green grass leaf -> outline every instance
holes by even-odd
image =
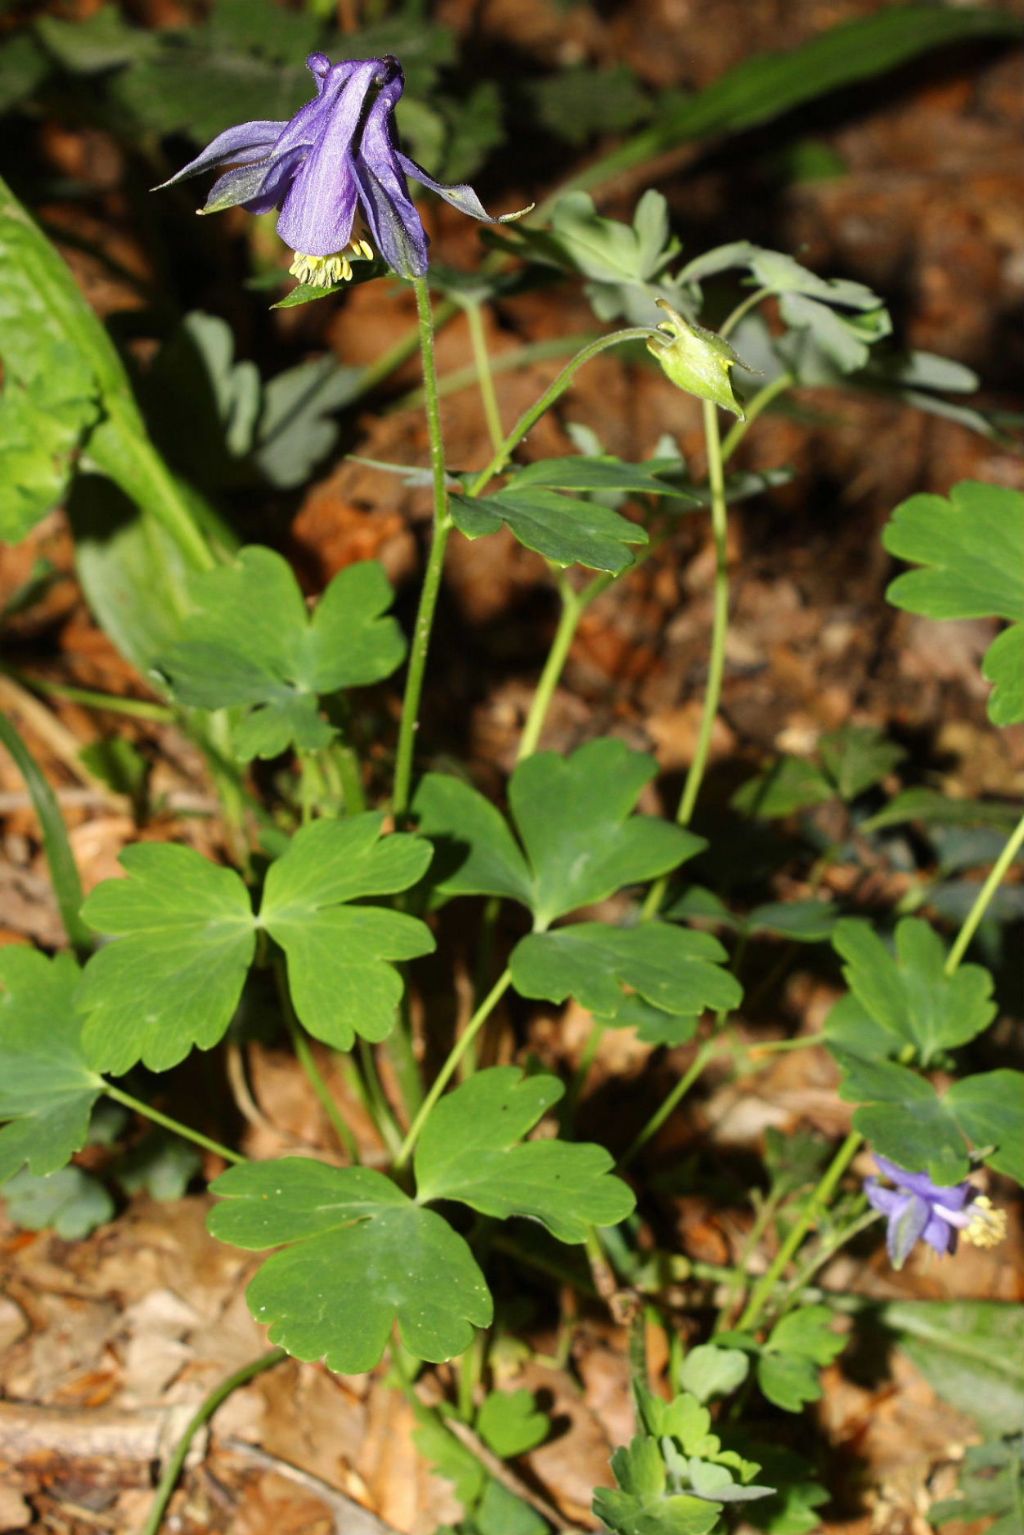
[[[935,619],[1000,617],[1017,626],[1024,624],[1024,495],[1019,491],[967,480],[953,487],[948,498],[925,494],[913,496],[895,509],[882,537],[889,553],[922,567],[898,576],[888,587],[887,599],[900,608]],[[1024,639],[1018,626],[999,636],[984,659],[983,674],[996,685],[988,706],[992,722],[1002,725],[1024,722]]]
[[[186,1057],[192,1048],[209,1049],[223,1037],[236,1008],[255,947],[255,929],[249,894],[237,873],[214,864],[190,848],[169,844],[138,844],[125,849],[119,860],[128,878],[106,880],[93,891],[83,907],[83,918],[97,931],[116,938],[92,956],[85,971],[78,1005],[87,1016],[82,1036],[87,1056],[96,1069],[120,1075],[140,1061],[154,1071],[165,1071]]]
[[[4,1182],[26,1164],[34,1175],[43,1176],[56,1172],[86,1143],[92,1109],[103,1088],[102,1079],[90,1068],[82,1044],[82,1020],[75,1007],[75,994],[81,972],[67,954],[51,960],[28,948],[11,946],[0,949],[0,1120],[9,1121],[0,1132],[0,1182]]]
[[[996,1013],[991,975],[983,966],[964,964],[951,976],[945,975],[946,946],[926,921],[905,917],[896,927],[894,955],[866,920],[847,918],[836,924],[832,944],[845,961],[843,975],[857,999],[879,1026],[913,1048],[922,1065],[927,1065],[937,1052],[967,1043],[991,1023]]]
[[[368,813],[341,821],[321,820],[300,830],[268,872],[259,921],[286,953],[290,991],[298,1018],[311,1034],[338,1049],[350,1049],[357,1033],[368,1040],[382,1040],[392,1029],[402,991],[402,979],[390,961],[407,960],[432,951],[435,941],[425,924],[410,916],[379,907],[353,903],[367,897],[406,890],[422,876],[432,856],[428,841],[400,833],[381,838],[383,815]]]
[[[415,1157],[418,1201],[457,1200],[484,1214],[504,1219],[516,1215],[540,1220],[556,1238],[567,1243],[584,1243],[590,1226],[613,1226],[633,1210],[635,1199],[626,1184],[610,1175],[613,1159],[603,1148],[544,1139],[525,1142],[521,1140],[563,1093],[563,1085],[550,1075],[524,1078],[518,1067],[498,1067],[479,1072],[437,1103],[422,1132]]]
[[[570,995],[611,1026],[634,1020],[620,1017],[624,1004],[633,993],[664,1013],[695,1019],[707,1009],[732,1009],[743,999],[740,985],[721,963],[728,957],[722,945],[709,934],[690,931],[668,923],[650,922],[629,928],[600,923],[579,923],[521,939],[510,960],[513,983],[520,995],[563,1003]]]
[[[400,664],[406,647],[396,620],[384,616],[394,595],[382,567],[372,560],[351,565],[333,577],[311,618],[290,565],[268,547],[252,546],[241,550],[234,561],[194,577],[190,588],[197,608],[184,622],[181,641],[158,662],[179,702],[208,710],[238,706],[247,710],[235,734],[236,751],[240,757],[274,757],[292,746],[307,752],[327,746],[336,732],[319,714],[318,696],[382,680]]]
[[[335,1168],[306,1158],[296,1157],[239,1166],[218,1178],[210,1188],[221,1201],[209,1215],[209,1230],[220,1239],[250,1250],[282,1248],[265,1261],[246,1292],[253,1317],[270,1327],[270,1340],[301,1360],[321,1360],[339,1373],[359,1373],[377,1365],[396,1321],[404,1344],[417,1357],[437,1363],[465,1351],[475,1328],[490,1325],[493,1308],[488,1288],[467,1244],[439,1215],[412,1202],[384,1174],[365,1168]]]
[[[454,492],[449,500],[455,526],[468,538],[473,539],[497,532],[504,523],[519,542],[561,568],[574,564],[618,574],[634,561],[628,546],[648,543],[646,530],[606,507],[591,501],[583,501],[542,488],[520,489],[514,484],[488,497],[471,498]]]

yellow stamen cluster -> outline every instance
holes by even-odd
[[[314,287],[329,287],[336,283],[349,281],[352,277],[352,269],[349,254],[356,259],[370,261],[374,259],[373,249],[365,239],[351,240],[346,253],[338,253],[328,256],[316,256],[297,252],[288,271],[301,283]]]
[[[1007,1236],[1007,1216],[1005,1211],[994,1208],[990,1199],[984,1195],[980,1195],[968,1205],[968,1212],[971,1218],[970,1222],[962,1233],[964,1240],[969,1244],[982,1248],[994,1248]]]

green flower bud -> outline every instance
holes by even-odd
[[[662,334],[651,335],[646,347],[658,361],[669,379],[679,388],[701,399],[709,401],[745,419],[744,412],[733,391],[729,373],[735,365],[747,366],[723,338],[687,320],[664,300],[658,299],[657,304],[669,317],[657,327]]]

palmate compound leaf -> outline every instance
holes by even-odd
[[[367,685],[385,679],[401,662],[406,647],[398,624],[385,614],[394,596],[384,570],[376,561],[366,561],[347,567],[332,579],[311,617],[289,563],[269,548],[253,546],[242,549],[232,563],[192,577],[191,589],[196,609],[184,622],[183,639],[158,662],[179,702],[208,710],[239,706],[248,710],[236,730],[235,747],[240,758],[273,757],[293,746],[306,752],[326,746],[336,732],[319,714],[318,697],[346,687]]]
[[[644,528],[597,502],[579,500],[551,489],[513,484],[490,496],[473,498],[453,493],[450,499],[452,518],[457,528],[470,540],[497,532],[504,523],[518,541],[556,565],[566,567],[573,564],[617,574],[634,562],[628,546],[646,544],[649,538]]]
[[[78,1000],[86,1019],[82,1036],[87,1058],[96,1069],[121,1075],[140,1061],[154,1071],[164,1071],[180,1062],[192,1048],[209,1049],[223,1037],[237,1005],[255,947],[255,927],[248,890],[234,871],[216,865],[191,848],[167,844],[139,844],[126,848],[119,860],[128,877],[105,880],[87,898],[81,914],[90,927],[117,940],[99,949],[87,963]]]
[[[1009,620],[1014,627],[1001,634],[990,648],[983,664],[983,675],[996,685],[989,703],[989,716],[998,726],[1024,722],[1024,566],[1024,493],[968,480],[953,487],[948,499],[928,494],[915,495],[895,509],[882,537],[886,550],[922,568],[899,575],[887,590],[887,599],[897,606],[934,619],[997,617]]]
[[[670,1489],[667,1470],[657,1440],[641,1435],[613,1454],[611,1464],[618,1488],[614,1490],[599,1488],[594,1493],[593,1510],[605,1527],[615,1535],[707,1535],[717,1523],[724,1505],[688,1494],[675,1493]]]
[[[195,1046],[208,1050],[222,1038],[232,1018],[254,952],[257,927],[264,927],[286,953],[289,984],[297,1016],[310,1033],[340,1048],[350,1048],[356,1033],[377,1040],[391,1029],[403,983],[389,961],[415,957],[434,947],[430,931],[414,918],[379,907],[346,903],[406,889],[421,876],[432,855],[429,843],[400,833],[381,839],[382,815],[370,813],[342,821],[319,821],[300,830],[267,876],[259,918],[254,917],[247,889],[234,871],[213,864],[192,849],[166,844],[139,844],[120,857],[129,878],[103,882],[86,901],[82,915],[93,928],[118,939],[91,956],[78,1002],[88,1017],[82,1034],[87,1056],[95,1068],[121,1074],[139,1061],[157,1072],[177,1064]]]
[[[267,875],[259,921],[286,953],[289,987],[297,1015],[309,1033],[338,1049],[350,1049],[357,1033],[370,1040],[382,1040],[393,1029],[403,981],[390,961],[408,960],[432,951],[435,941],[426,925],[413,917],[380,907],[351,903],[368,896],[388,894],[407,889],[424,874],[432,855],[428,841],[400,833],[381,838],[383,816],[372,812],[340,821],[320,820],[299,831]]]
[[[703,839],[657,817],[632,814],[642,789],[658,774],[655,761],[612,738],[591,742],[565,758],[551,752],[536,753],[517,766],[509,787],[510,808],[526,856],[493,806],[470,786],[443,775],[427,774],[413,802],[422,833],[439,842],[439,895],[493,894],[517,899],[533,911],[535,930],[544,930],[559,916],[606,899],[622,887],[669,872],[705,847]]]
[[[993,978],[982,966],[964,964],[950,977],[943,971],[946,955],[942,941],[928,923],[916,918],[904,918],[896,927],[894,955],[867,921],[848,917],[837,922],[832,944],[846,962],[842,972],[852,992],[874,1021],[903,1044],[912,1046],[920,1062],[926,1066],[938,1051],[963,1045],[987,1027],[997,1013],[992,996]]]
[[[438,1102],[421,1135],[414,1161],[419,1201],[457,1200],[482,1213],[504,1219],[516,1215],[540,1220],[558,1240],[568,1243],[584,1243],[590,1227],[614,1225],[630,1214],[636,1201],[627,1185],[611,1175],[612,1158],[602,1147],[545,1139],[521,1141],[564,1091],[562,1083],[549,1075],[524,1078],[518,1067],[498,1067],[479,1072]]]
[[[248,1288],[247,1301],[255,1319],[270,1326],[270,1340],[302,1360],[321,1360],[341,1374],[371,1370],[379,1361],[396,1320],[405,1346],[419,1358],[438,1363],[464,1351],[473,1338],[473,1328],[488,1326],[494,1309],[486,1283],[466,1242],[439,1215],[410,1200],[390,1179],[372,1169],[331,1167],[307,1158],[296,1157],[235,1167],[212,1183],[211,1190],[223,1200],[209,1215],[209,1229],[217,1238],[251,1250],[281,1248],[265,1261]]]
[[[695,1019],[707,1009],[731,1009],[738,1005],[743,995],[738,982],[721,964],[727,952],[713,936],[653,920],[627,929],[602,923],[579,923],[523,938],[513,952],[510,964],[515,989],[523,996],[563,1003],[570,995],[606,1023],[615,1026],[634,1021],[626,1003],[634,994],[663,1013],[667,1025],[673,1017]]]
[[[80,973],[69,954],[51,960],[36,951],[13,946],[0,949],[0,1119],[9,1121],[0,1132],[0,1184],[27,1165],[35,1175],[48,1175],[61,1169],[86,1142],[91,1112],[104,1084],[88,1064],[81,1042],[82,1018],[75,1010],[74,997]]]

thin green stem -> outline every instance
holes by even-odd
[[[411,648],[400,724],[394,783],[393,810],[396,817],[404,816],[408,808],[411,788],[415,738],[431,635],[440,587],[447,541],[452,526],[448,505],[445,458],[437,380],[433,325],[429,288],[424,278],[413,279],[417,304],[434,496],[434,516],[431,548],[424,577]]]
[[[764,411],[783,393],[795,383],[793,375],[788,372],[783,372],[755,394],[745,407],[745,419],[737,420],[730,429],[725,438],[722,447],[722,455],[723,463],[728,463],[749,430]]]
[[[136,1098],[103,1079],[103,1092],[108,1097],[174,1134],[231,1163],[241,1164],[249,1161],[244,1155],[230,1149]]]
[[[717,1048],[717,1039],[712,1038],[706,1041],[698,1050],[690,1066],[656,1111],[651,1116],[634,1139],[619,1164],[620,1171],[629,1166],[643,1147],[656,1134],[703,1072]]]
[[[1002,881],[1024,844],[1024,816],[1022,816],[981,888],[956,938],[945,963],[946,976],[952,976],[957,969],[971,941]]]
[[[581,1054],[577,1067],[569,1084],[563,1103],[561,1117],[561,1133],[567,1138],[571,1137],[577,1107],[599,1049],[605,1030],[605,1024],[595,1020]]]
[[[722,324],[719,333],[723,338],[728,338],[750,312],[768,296],[768,290],[761,288],[752,292],[737,305]]]
[[[728,512],[725,496],[724,468],[717,412],[713,403],[704,401],[703,412],[711,501],[711,520],[715,557],[712,628],[707,683],[694,756],[687,773],[676,816],[679,826],[688,826],[691,821],[709,758],[712,738],[721,698],[724,678],[729,617]],[[661,907],[668,884],[668,878],[664,876],[651,887],[641,912],[645,920],[653,917]]]
[[[283,956],[275,954],[273,962],[274,975],[283,1014],[296,1057],[343,1150],[352,1164],[360,1164],[360,1155],[354,1136],[331,1093],[317,1063],[309,1040],[296,1015],[290,994]]]
[[[857,1131],[850,1131],[819,1183],[808,1199],[800,1216],[792,1227],[771,1264],[756,1286],[738,1323],[739,1330],[745,1331],[753,1329],[787,1267],[801,1246],[806,1236],[830,1202],[843,1176],[861,1145],[862,1137]]]
[[[657,332],[654,327],[644,326],[623,329],[600,337],[582,348],[566,365],[534,404],[519,419],[496,450],[490,462],[471,483],[467,491],[468,496],[478,496],[494,476],[502,472],[513,451],[536,423],[567,390],[576,374],[583,365],[609,348],[631,342],[644,341]]]
[[[166,1512],[194,1438],[213,1416],[221,1404],[239,1388],[266,1371],[274,1367],[288,1357],[284,1349],[277,1348],[244,1365],[220,1382],[206,1397],[188,1423],[162,1473],[142,1535],[158,1535]]]
[[[158,703],[112,695],[94,690],[44,679],[24,672],[17,668],[0,663],[0,672],[35,692],[81,704],[88,707],[161,723],[171,723],[177,718],[174,710]]]
[[[469,1021],[465,1029],[456,1041],[415,1117],[396,1158],[395,1167],[398,1171],[406,1164],[434,1107],[457,1068],[461,1059],[511,984],[511,974],[507,968],[498,979]]]
[[[464,306],[471,340],[477,382],[492,447],[496,451],[502,446],[504,435],[499,406],[494,385],[493,372],[487,344],[481,304],[467,301]]]
[[[522,761],[536,751],[545,719],[568,656],[583,610],[580,599],[563,571],[558,577],[558,589],[561,602],[561,613],[554,637],[533,697],[521,736],[516,761]]]

